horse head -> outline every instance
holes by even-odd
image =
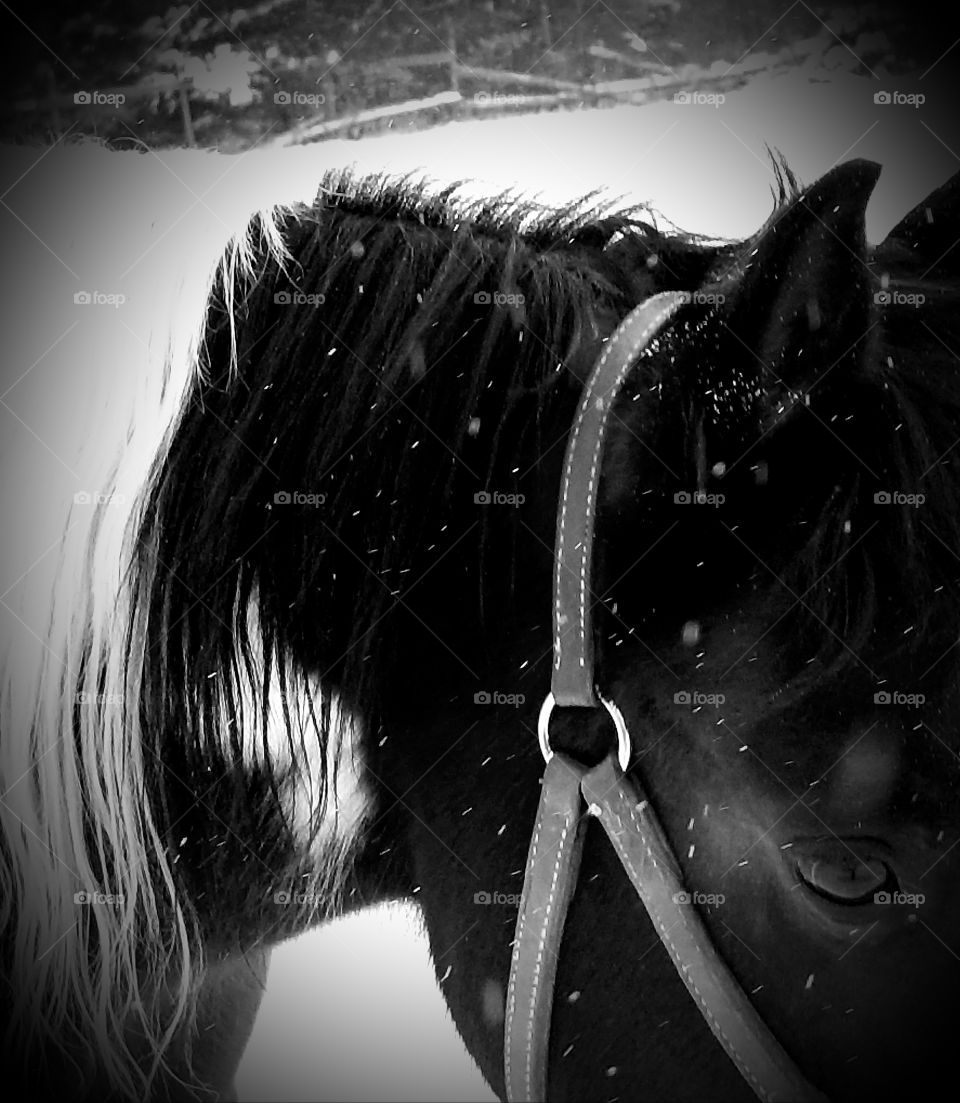
[[[705,249],[688,300],[645,346],[612,410],[600,485],[591,604],[595,610],[598,686],[622,713],[634,751],[626,773],[642,779],[714,945],[763,1020],[810,1083],[831,1099],[932,1088],[949,1069],[950,995],[956,984],[957,842],[957,521],[956,272],[948,256],[956,217],[956,178],[907,215],[875,249],[864,241],[864,210],[880,169],[871,163],[851,162],[786,199],[756,237],[735,248]],[[512,910],[489,902],[517,903],[536,794],[534,684],[549,655],[547,597],[535,574],[549,572],[551,496],[547,490],[529,511],[521,548],[520,610],[500,623],[503,651],[486,665],[486,683],[530,692],[476,717],[433,779],[442,811],[416,800],[412,807],[432,831],[456,826],[454,847],[482,887],[486,912],[463,907],[471,878],[414,827],[421,901],[435,953],[445,964],[444,991],[467,1044],[494,1086],[500,1080],[506,947],[514,935]],[[751,1093],[707,1031],[602,832],[588,837],[557,960],[547,1081],[550,1098],[591,1098],[606,1092],[733,1097]],[[551,717],[552,747],[590,765],[611,751],[613,728],[604,712],[569,708]],[[454,676],[443,715],[449,731],[468,727],[456,694]],[[557,458],[539,455],[554,487],[561,478]],[[450,880],[435,885],[434,862]]]

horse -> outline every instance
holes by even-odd
[[[724,243],[660,228],[649,214],[580,202],[552,211],[506,193],[481,202],[411,180],[327,173],[312,204],[263,209],[235,236],[208,276],[194,333],[145,378],[98,395],[112,429],[84,442],[99,481],[69,502],[46,502],[62,524],[49,584],[29,589],[4,647],[0,721],[3,1025],[5,1078],[25,1095],[151,1100],[228,1098],[262,995],[272,946],[330,917],[393,899],[420,905],[441,990],[465,1045],[498,1097],[519,1097],[508,1076],[519,948],[537,917],[524,906],[531,835],[559,766],[579,779],[607,766],[642,816],[655,815],[688,921],[814,1098],[849,1099],[935,1090],[949,1071],[958,958],[957,597],[960,401],[956,372],[960,175],[908,212],[878,247],[867,247],[863,215],[880,168],[850,160],[805,189],[777,162],[775,210],[749,239]],[[571,808],[580,867],[553,865],[570,883],[539,948],[545,1036],[512,1054],[521,1062],[537,1044],[546,1099],[743,1099],[772,1097],[720,1046],[619,855],[634,827],[590,826],[610,788]],[[589,478],[590,527],[570,547],[593,558],[579,574],[581,641],[601,709],[559,699],[543,728],[552,667],[570,627],[554,606],[568,567],[554,538],[569,481],[571,430],[599,409],[606,438]],[[637,308],[648,311],[606,406],[589,388]]]

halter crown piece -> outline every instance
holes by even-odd
[[[554,983],[565,916],[576,885],[585,827],[591,815],[600,821],[674,965],[711,1030],[760,1100],[825,1102],[824,1097],[808,1083],[769,1030],[713,946],[708,931],[683,886],[680,866],[635,774],[626,776],[631,753],[629,732],[618,707],[595,691],[593,652],[591,570],[597,491],[609,412],[638,355],[689,298],[681,292],[666,292],[649,298],[628,315],[609,340],[586,385],[568,441],[558,513],[555,554],[552,682],[540,713],[538,738],[546,762],[536,822],[529,849],[513,948],[506,1007],[504,1047],[506,1094],[511,1103],[538,1103],[546,1098],[548,1048]],[[549,721],[554,706],[605,707],[617,729],[618,749],[592,769],[549,747]]]

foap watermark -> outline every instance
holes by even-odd
[[[500,905],[519,906],[521,895],[517,893],[505,893],[497,891],[491,892],[482,890],[475,893],[473,897],[474,904],[481,905]]]
[[[925,694],[920,693],[907,693],[897,690],[879,690],[874,693],[873,702],[877,705],[894,705],[915,708],[923,706],[926,700]]]
[[[882,289],[873,295],[875,304],[882,306],[910,306],[919,307],[924,305],[927,299],[925,294],[917,292],[904,292],[893,289]]]
[[[273,300],[276,305],[299,306],[322,306],[325,302],[325,295],[321,293],[308,293],[297,291],[289,292],[283,291],[274,293]]]
[[[326,103],[326,98],[323,93],[315,92],[291,91],[279,91],[274,93],[273,98],[274,105],[318,108]]]
[[[124,293],[114,292],[106,292],[98,290],[82,290],[74,293],[73,298],[74,305],[85,306],[109,306],[115,309],[123,305],[127,301]]]
[[[923,505],[927,496],[923,493],[907,493],[899,491],[891,491],[883,490],[873,493],[873,503],[879,505],[907,505],[915,507]]]
[[[272,897],[274,904],[282,907],[295,906],[318,907],[329,902],[323,895],[308,891],[300,892],[281,890],[273,893]]]
[[[81,490],[76,492],[73,496],[73,504],[79,506],[120,506],[125,503],[125,495],[114,492],[106,494],[101,492]]]
[[[697,891],[689,892],[683,890],[673,894],[672,898],[674,903],[683,905],[688,904],[703,906],[719,906],[724,904],[726,898],[724,893],[705,893]]]
[[[125,900],[124,893],[107,893],[97,890],[81,890],[73,894],[74,904],[79,906],[100,905],[122,906]]]
[[[523,493],[508,493],[497,491],[480,491],[474,493],[473,499],[474,504],[483,506],[494,505],[504,505],[518,507],[525,503],[526,497]]]
[[[918,108],[926,102],[926,96],[922,93],[909,93],[897,90],[890,91],[886,90],[881,90],[874,93],[873,98],[874,105],[887,106],[909,106]]]
[[[296,490],[288,491],[275,491],[273,498],[273,504],[279,506],[284,505],[305,506],[317,508],[326,503],[326,493],[313,493]]]
[[[514,693],[505,693],[496,690],[492,691],[485,690],[474,693],[474,703],[478,705],[504,705],[514,707],[519,707],[523,705],[526,699],[524,694]]]
[[[122,106],[126,101],[126,95],[121,92],[106,92],[99,90],[82,90],[74,93],[73,98],[74,105],[85,106],[102,106],[115,107]]]
[[[518,94],[511,94],[494,91],[478,91],[472,97],[475,105],[483,107],[516,107],[524,104],[525,96]]]
[[[700,490],[675,492],[673,498],[674,504],[681,505],[703,505],[715,507],[721,506],[725,501],[725,495],[721,493],[709,493]]]
[[[673,695],[673,702],[678,705],[698,707],[709,706],[718,707],[724,704],[726,699],[723,693],[703,693],[698,691],[680,690]]]
[[[486,291],[476,291],[473,297],[474,303],[478,305],[513,306],[523,306],[526,298],[520,292]]]
[[[874,903],[882,905],[905,905],[915,907],[922,906],[925,902],[925,894],[919,893],[912,893],[900,891],[892,892],[884,891],[880,891],[874,894]]]
[[[718,292],[709,292],[701,290],[695,291],[686,291],[679,293],[683,296],[683,301],[688,304],[705,305],[723,305],[726,301],[726,296]]]
[[[78,691],[75,696],[75,703],[82,706],[98,705],[103,706],[118,707],[123,704],[123,698],[122,694],[116,693],[93,693],[85,691]]]
[[[725,103],[726,97],[724,93],[716,92],[709,92],[698,90],[675,91],[673,98],[674,103],[680,105],[710,106],[716,108]]]

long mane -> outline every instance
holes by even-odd
[[[191,650],[203,645],[205,662],[220,663],[243,637],[245,609],[255,590],[266,647],[274,662],[293,640],[301,662],[344,689],[370,722],[376,714],[380,667],[376,656],[390,647],[384,618],[422,546],[437,540],[453,478],[467,470],[476,480],[473,490],[510,483],[502,459],[516,454],[524,434],[538,432],[552,404],[575,392],[567,366],[653,287],[644,262],[655,253],[676,283],[698,281],[711,254],[624,215],[601,218],[586,205],[548,213],[505,195],[481,204],[458,202],[449,191],[435,197],[410,182],[329,176],[316,206],[287,220],[282,229],[290,255],[284,263],[265,257],[253,283],[235,289],[236,312],[211,311],[204,354],[207,379],[197,389],[148,505],[148,529],[167,568],[154,593],[151,631],[161,635],[176,680],[200,660]],[[274,498],[302,494],[322,500],[322,508],[304,510]],[[156,708],[171,699],[167,684],[149,690]],[[183,715],[174,726],[198,731],[199,716]],[[412,492],[421,508],[406,508]],[[190,594],[206,594],[199,607]]]
[[[130,570],[146,491],[170,443],[185,395],[195,386],[206,299],[219,281],[230,296],[233,270],[251,270],[255,244],[279,257],[283,252],[274,214],[257,222],[256,244],[248,229],[253,188],[240,203],[220,205],[219,221],[189,217],[181,229],[192,233],[190,265],[181,251],[186,234],[162,234],[142,210],[142,196],[154,190],[156,169],[146,157],[117,156],[97,147],[83,146],[52,152],[43,170],[68,175],[72,185],[91,200],[85,221],[46,205],[48,196],[39,188],[27,215],[51,237],[59,265],[23,264],[18,275],[26,294],[45,309],[33,330],[12,313],[6,325],[18,363],[35,366],[22,388],[37,387],[30,432],[50,443],[60,468],[42,476],[47,492],[38,496],[34,453],[9,441],[4,458],[2,496],[5,517],[22,519],[6,538],[31,550],[28,568],[3,595],[12,626],[4,635],[0,669],[0,821],[0,924],[4,962],[5,1053],[21,1055],[28,1083],[41,1083],[46,1062],[74,1061],[77,1084],[90,1084],[89,1054],[97,1054],[109,1086],[123,1097],[142,1097],[162,1067],[167,1049],[190,1016],[203,961],[173,877],[173,856],[153,813],[138,676],[127,660],[138,630],[133,613]],[[78,282],[127,295],[124,312],[78,309]],[[36,152],[6,162],[21,180],[34,168]],[[29,345],[29,338],[45,339],[60,325],[61,336],[52,347]],[[122,247],[104,228],[123,226]],[[158,1014],[160,991],[171,1005],[164,1017]],[[117,178],[129,186],[118,201]],[[222,247],[235,228],[226,260]],[[97,210],[97,196],[114,206]]]
[[[7,1052],[20,1051],[32,1081],[49,1055],[75,1061],[79,1083],[91,1083],[87,1055],[96,1052],[111,1090],[141,1098],[168,1068],[173,1043],[189,1041],[210,921],[191,863],[203,815],[212,812],[235,838],[260,838],[258,893],[302,877],[305,855],[282,797],[307,762],[313,765],[307,845],[340,810],[330,792],[345,713],[338,713],[333,689],[344,691],[361,724],[375,722],[377,625],[395,596],[381,579],[398,577],[438,516],[455,454],[478,413],[483,426],[526,424],[564,389],[576,396],[561,367],[653,288],[646,262],[653,255],[676,284],[696,285],[712,252],[679,235],[664,235],[631,212],[609,215],[588,204],[548,213],[508,196],[475,205],[406,181],[360,180],[337,174],[324,178],[316,204],[228,210],[220,226],[196,228],[190,260],[177,250],[182,234],[158,245],[152,225],[137,244],[149,259],[137,298],[121,322],[98,322],[75,357],[56,361],[61,380],[85,380],[75,428],[59,437],[72,483],[39,508],[33,547],[44,525],[51,551],[22,581],[10,607],[31,635],[3,655],[1,908],[9,1014]],[[315,899],[332,901],[350,853],[335,841],[312,872]],[[275,494],[310,489],[327,497],[312,526],[283,515]],[[69,257],[100,256],[109,275],[111,244],[76,235]],[[380,416],[385,395],[400,403],[414,386],[421,416]],[[357,524],[356,494],[363,484],[387,504]],[[376,551],[361,573],[340,551],[343,541]],[[278,300],[279,293],[322,295],[323,311]],[[7,506],[30,473],[20,462],[3,488]],[[267,729],[280,722],[289,752],[279,761]],[[416,482],[427,508],[396,508]],[[274,821],[257,821],[265,802],[280,810]],[[502,451],[487,436],[491,466]],[[298,922],[323,913],[312,903]],[[148,277],[163,268],[170,287]],[[237,906],[227,898],[217,919]]]
[[[0,919],[9,1015],[7,1053],[19,1046],[32,1073],[55,1051],[76,1061],[79,1083],[91,1082],[85,1056],[96,1052],[111,1091],[142,1098],[167,1068],[175,1043],[188,1043],[207,947],[219,937],[231,945],[288,933],[334,909],[357,829],[335,790],[350,727],[375,732],[408,574],[457,551],[446,528],[464,493],[516,490],[515,456],[545,451],[551,424],[567,425],[583,377],[603,338],[632,306],[656,290],[723,281],[726,261],[752,247],[711,245],[589,200],[554,212],[506,194],[478,204],[416,182],[332,173],[311,204],[239,201],[214,223],[202,212],[179,234],[158,240],[153,225],[130,247],[141,263],[140,291],[125,314],[100,320],[56,354],[51,375],[72,417],[43,426],[71,480],[27,509],[22,492],[36,473],[14,452],[4,466],[3,515],[31,517],[23,547],[49,549],[4,596],[15,625],[0,657]],[[815,585],[855,529],[869,526],[862,498],[818,499],[788,577],[824,623],[856,640],[872,632],[880,612],[862,581],[881,568],[914,588],[897,613],[908,622],[946,575],[933,546],[960,547],[954,431],[960,419],[951,353],[957,335],[955,281],[928,279],[892,246],[874,258],[889,269],[892,288],[928,290],[927,313],[892,312],[848,393],[871,402],[882,430],[839,429],[901,489],[924,481],[936,521],[928,534],[908,506],[886,542],[861,549],[826,586]],[[63,234],[65,263],[98,278],[115,273],[114,242],[83,235],[71,222]],[[311,889],[282,930],[261,906],[268,893],[295,885]],[[483,616],[483,553],[493,513],[480,524],[480,557],[467,622]],[[708,412],[702,388],[691,388],[680,420],[688,428]],[[212,901],[201,883],[252,858]],[[67,302],[77,287],[38,279],[48,301]],[[785,169],[779,178],[778,211],[797,190]],[[821,409],[832,418],[844,403],[834,390]],[[106,154],[71,152],[80,159],[102,170]],[[698,444],[690,433],[680,441],[688,466]],[[939,606],[938,624],[957,610],[950,594]],[[43,350],[16,349],[25,364]],[[52,406],[40,387],[37,410]]]

